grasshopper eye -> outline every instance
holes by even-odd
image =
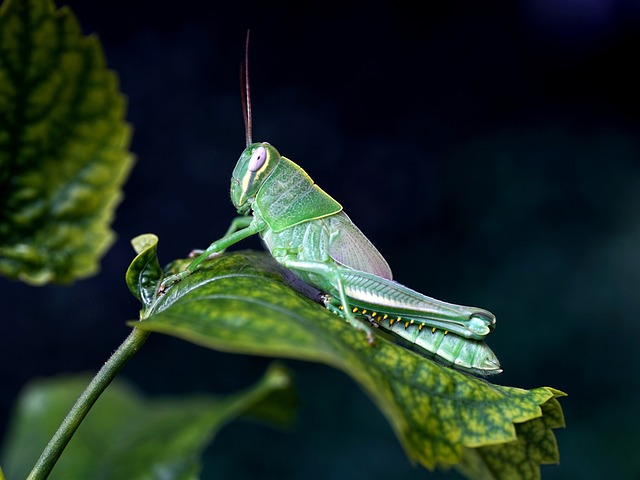
[[[260,146],[254,151],[250,159],[247,167],[249,171],[254,172],[258,171],[264,164],[267,157],[267,153],[264,147]]]

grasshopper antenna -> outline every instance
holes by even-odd
[[[247,31],[245,47],[245,53],[244,64],[241,64],[240,71],[241,93],[241,97],[245,127],[246,147],[250,146],[252,142],[252,122],[251,101],[249,75],[249,48],[250,30],[248,29]]]

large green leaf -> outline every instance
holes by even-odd
[[[564,394],[551,388],[523,389],[493,385],[483,380],[441,365],[381,338],[372,347],[367,343],[362,333],[291,287],[291,280],[268,255],[250,252],[225,255],[203,263],[196,272],[171,288],[143,310],[141,322],[134,322],[137,328],[174,335],[211,348],[231,352],[294,358],[325,363],[346,372],[362,386],[388,418],[409,456],[428,468],[458,466],[471,478],[490,478],[482,475],[483,469],[507,471],[511,455],[518,452],[517,468],[526,474],[519,478],[538,478],[540,463],[558,462],[557,446],[551,429],[563,424],[558,419],[559,405],[555,398]],[[546,421],[546,411],[554,413],[554,421]],[[502,459],[493,461],[490,456]]]
[[[146,479],[190,480],[198,478],[200,467],[199,456],[215,434],[224,424],[247,412],[253,417],[284,424],[292,420],[293,410],[290,402],[283,402],[283,396],[292,394],[289,374],[282,367],[272,366],[261,381],[246,391],[224,398],[203,395],[178,398],[146,399],[122,382],[116,382],[107,389],[78,430],[51,474],[50,479],[125,479],[129,480]],[[21,395],[4,448],[3,463],[9,478],[25,478],[40,452],[68,410],[90,379],[82,376],[75,376],[33,382]]]
[[[93,274],[98,268],[98,260],[115,239],[109,227],[115,208],[121,197],[120,188],[133,164],[133,156],[128,152],[131,130],[124,120],[126,104],[124,97],[119,93],[115,74],[107,70],[97,37],[83,37],[76,20],[68,8],[56,11],[51,0],[5,0],[0,10],[0,273],[35,284],[70,281]]]

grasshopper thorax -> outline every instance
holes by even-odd
[[[281,158],[279,152],[267,142],[262,142],[249,145],[243,152],[240,157],[232,174],[231,187],[231,198],[232,202],[240,214],[247,215],[262,185],[269,176]]]

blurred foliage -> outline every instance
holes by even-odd
[[[124,120],[125,98],[119,93],[115,74],[107,70],[100,45],[96,37],[83,37],[76,19],[68,8],[55,11],[52,0],[5,0],[0,10],[0,273],[36,285],[52,282],[67,282],[94,274],[98,269],[98,261],[115,239],[109,227],[115,208],[121,197],[120,189],[133,163],[133,156],[128,152],[131,130]]]
[[[242,392],[222,398],[206,395],[147,399],[123,382],[117,381],[107,389],[84,421],[51,474],[50,479],[157,479],[194,480],[200,477],[200,454],[219,429],[239,416],[248,415],[253,419],[287,426],[292,422],[295,409],[291,400],[295,400],[288,372],[281,367],[273,365],[256,385]],[[9,478],[25,478],[42,450],[64,416],[91,379],[86,376],[74,376],[35,381],[24,390],[18,402],[4,448],[2,462]]]

